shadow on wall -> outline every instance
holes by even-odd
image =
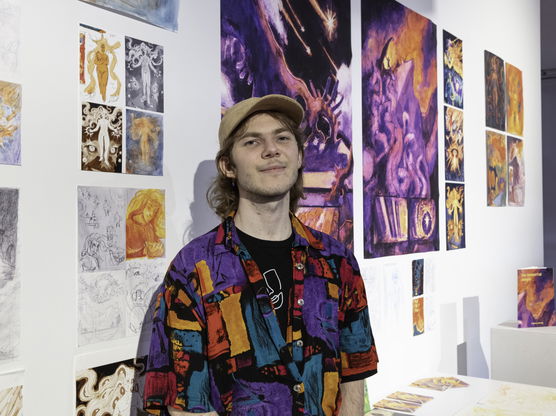
[[[484,352],[480,340],[480,303],[478,297],[463,298],[464,337],[464,343],[459,345],[457,350],[458,358],[458,374],[483,378],[489,378],[489,370]]]
[[[189,207],[190,209],[191,222],[184,232],[182,239],[184,245],[193,239],[209,231],[217,225],[220,221],[209,206],[206,199],[206,193],[213,179],[217,174],[216,168],[214,160],[205,160],[200,163],[194,175],[194,189],[193,200]]]

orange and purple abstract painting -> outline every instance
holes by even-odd
[[[304,168],[303,174],[305,199],[300,200],[299,217],[307,225],[330,234],[352,248],[353,244],[352,124],[351,85],[351,33],[350,2],[342,0],[317,0],[298,2],[276,2],[265,0],[245,0],[229,1],[221,0],[221,111],[244,99],[272,93],[280,93],[296,99],[305,109],[305,120],[301,127],[306,136]]]
[[[507,164],[506,157],[506,141],[504,135],[491,131],[486,131],[487,162],[487,206],[506,206]]]
[[[523,152],[523,140],[509,136],[507,138],[507,154],[508,176],[508,206],[523,206],[525,198],[525,172]]]
[[[506,106],[507,130],[509,133],[521,136],[523,135],[524,114],[523,97],[523,87],[522,74],[521,70],[506,62]]]
[[[438,166],[437,51],[436,24],[393,0],[363,1],[361,10],[362,24],[363,165],[364,204],[364,255],[368,258],[438,250]]]
[[[424,317],[424,299],[422,296],[417,298],[413,298],[412,304],[413,314],[413,335],[415,336],[423,334],[425,330]]]

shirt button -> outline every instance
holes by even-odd
[[[304,265],[301,263],[297,263],[296,262],[295,267],[298,270],[302,270],[304,269]]]
[[[304,304],[304,300],[302,299],[298,299],[297,303],[298,303],[299,306],[303,306]]]
[[[293,390],[297,393],[302,393],[304,390],[303,383],[301,383],[293,386]]]
[[[296,340],[296,344],[298,347],[302,347],[303,346],[303,342],[302,340],[298,340],[297,342]]]

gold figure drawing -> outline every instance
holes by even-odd
[[[101,102],[113,102],[120,99],[120,95],[122,82],[116,70],[119,65],[118,53],[122,45],[121,41],[115,40],[111,43],[103,30],[96,29],[95,31],[88,31],[85,42],[85,47],[80,48],[81,54],[85,53],[84,63],[86,68],[88,83],[83,91],[88,99],[92,99],[100,95]],[[82,77],[81,82],[85,81]]]

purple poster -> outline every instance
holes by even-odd
[[[302,127],[306,134],[304,182],[306,198],[300,201],[300,207],[297,214],[305,224],[328,233],[352,247],[353,233],[352,188],[352,166],[351,69],[350,1],[340,0],[318,0],[299,2],[278,2],[266,0],[238,0],[233,2],[221,0],[221,44],[222,110],[246,98],[274,93],[287,95],[297,100],[306,110],[304,123]]]
[[[436,26],[429,20],[393,0],[362,1],[362,51],[363,145],[364,251],[366,258],[438,250],[438,167],[437,154],[438,142],[436,34]]]

